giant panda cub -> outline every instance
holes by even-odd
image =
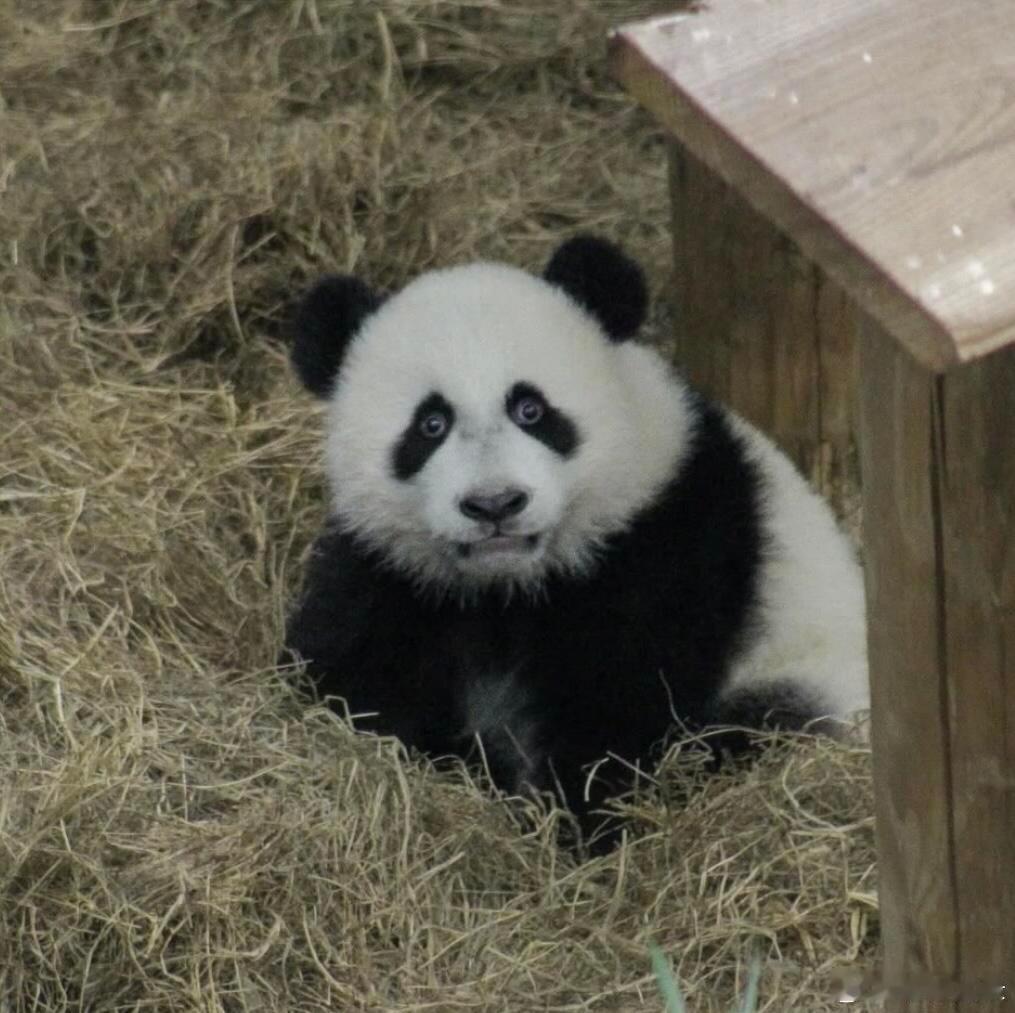
[[[817,719],[847,719],[868,707],[863,588],[858,563],[827,507],[771,442],[741,419],[691,390],[654,351],[632,340],[645,318],[648,294],[640,268],[606,240],[580,235],[557,248],[541,278],[501,264],[479,263],[428,272],[386,299],[352,276],[325,276],[305,297],[296,314],[293,364],[305,387],[326,401],[325,466],[331,489],[331,516],[311,555],[301,597],[288,625],[285,656],[301,659],[321,695],[343,698],[358,726],[394,736],[432,757],[459,756],[482,763],[497,786],[509,793],[552,791],[576,815],[587,836],[598,824],[603,802],[629,785],[632,768],[648,769],[673,731],[725,724],[798,728]]]

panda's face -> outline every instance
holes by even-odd
[[[327,399],[326,464],[338,523],[421,584],[465,592],[493,584],[522,589],[537,587],[550,572],[583,573],[593,566],[605,539],[623,528],[673,474],[688,437],[684,390],[655,353],[627,341],[645,316],[645,290],[639,269],[611,244],[583,236],[562,245],[541,278],[504,265],[475,264],[427,273],[383,303],[354,277],[324,278],[305,299],[298,318],[293,362],[306,387]]]
[[[536,585],[551,570],[579,572],[591,565],[603,538],[619,529],[671,473],[682,441],[680,396],[660,360],[642,347],[608,342],[599,324],[559,289],[521,271],[499,265],[477,264],[423,275],[369,316],[349,347],[329,401],[326,458],[336,515],[345,526],[423,582],[466,589],[496,582],[521,587]]]

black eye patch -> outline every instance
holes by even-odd
[[[417,405],[411,420],[392,450],[392,466],[395,477],[402,482],[410,479],[422,469],[432,455],[445,440],[453,427],[455,416],[454,408],[440,393],[432,392]]]
[[[518,382],[507,393],[505,405],[508,416],[522,431],[536,439],[562,457],[567,458],[573,454],[580,442],[580,435],[576,425],[568,415],[552,405],[539,388],[529,382]],[[543,406],[541,416],[530,410],[532,402]],[[526,421],[529,416],[536,419],[531,422]]]

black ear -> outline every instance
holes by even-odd
[[[645,320],[648,304],[647,286],[641,268],[618,247],[609,241],[590,235],[578,235],[563,243],[553,255],[544,272],[545,280],[561,288],[598,320],[612,341],[621,342],[634,335]]]
[[[351,276],[327,275],[318,280],[298,304],[293,321],[294,341],[291,353],[291,360],[296,373],[306,388],[319,397],[328,397],[346,349],[366,318],[378,308],[382,301],[363,281]]]

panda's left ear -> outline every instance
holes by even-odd
[[[648,304],[647,286],[641,268],[617,246],[607,240],[589,235],[578,235],[563,243],[551,257],[543,276],[546,281],[561,288],[598,320],[610,340],[621,342],[633,336],[645,321]]]
[[[323,399],[330,394],[347,347],[364,322],[380,305],[383,300],[358,278],[346,275],[327,275],[318,280],[298,304],[293,321],[294,338],[291,355],[294,370],[306,388]]]

